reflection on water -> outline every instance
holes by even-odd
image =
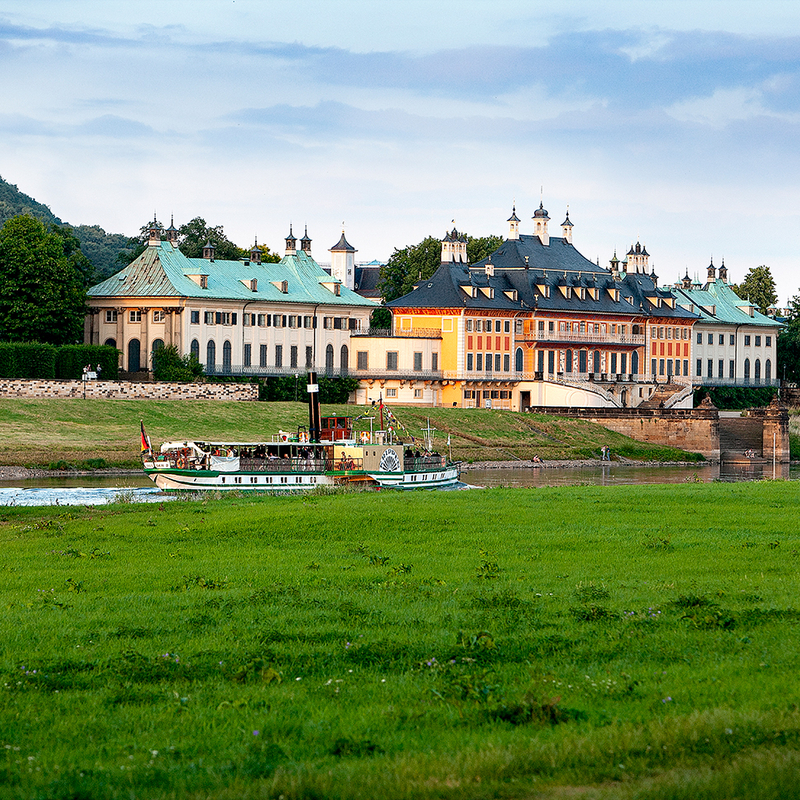
[[[703,464],[695,466],[630,466],[613,463],[602,466],[551,468],[536,468],[469,470],[462,473],[462,480],[473,486],[551,486],[589,484],[595,485],[652,484],[723,481],[747,481],[773,477],[772,464],[746,463]],[[789,465],[776,464],[774,477],[786,479],[800,479],[800,470],[793,468],[790,472]]]
[[[643,484],[724,481],[744,481],[773,477],[773,464],[758,461],[686,466],[662,466],[646,467],[621,465],[615,462],[602,466],[554,468],[510,468],[463,471],[462,481],[472,486],[494,487],[499,486],[548,486],[588,484],[599,485]],[[120,494],[124,500],[134,502],[153,502],[167,499],[144,474],[126,476],[77,477],[73,478],[56,477],[0,482],[0,505],[32,506],[45,505],[101,505],[113,502]],[[800,480],[800,468],[795,467],[790,471],[788,465],[776,465],[775,478]]]

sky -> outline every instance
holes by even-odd
[[[736,283],[753,267],[766,263],[773,271],[782,305],[800,290],[800,4],[793,0],[620,0],[499,3],[481,0],[87,0],[0,0],[0,175],[71,224],[98,224],[108,232],[133,235],[156,214],[166,224],[202,217],[243,248],[257,240],[281,254],[290,225],[299,238],[307,225],[314,257],[325,263],[343,228],[360,261],[385,260],[395,250],[453,227],[475,236],[505,235],[514,203],[523,233],[533,233],[532,215],[542,201],[556,236],[568,208],[575,247],[606,267],[615,252],[621,257],[637,240],[645,245],[662,284],[685,275],[705,277],[708,264],[724,262]]]

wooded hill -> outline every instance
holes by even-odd
[[[118,254],[129,246],[129,237],[122,234],[108,233],[97,225],[79,225],[75,226],[65,222],[53,213],[49,207],[20,191],[17,186],[9,183],[0,176],[0,226],[13,217],[23,214],[28,214],[44,222],[70,227],[80,242],[82,252],[92,262],[98,281],[110,276],[120,269],[122,265],[117,260]]]

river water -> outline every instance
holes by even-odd
[[[550,468],[508,468],[469,470],[462,471],[462,481],[467,485],[479,487],[509,486],[513,487],[575,485],[610,485],[754,480],[773,477],[771,464],[706,464],[694,466],[629,466],[613,463],[604,465]],[[137,502],[159,502],[170,498],[159,491],[147,477],[142,475],[116,476],[39,478],[0,482],[0,505],[32,506],[47,505],[101,505],[116,501]],[[800,468],[777,465],[775,477],[800,481]]]

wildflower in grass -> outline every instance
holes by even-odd
[[[669,696],[666,697],[662,699],[662,703],[665,703],[672,702],[672,698]]]
[[[253,730],[252,732],[253,736],[257,736],[260,734],[259,730]]]

